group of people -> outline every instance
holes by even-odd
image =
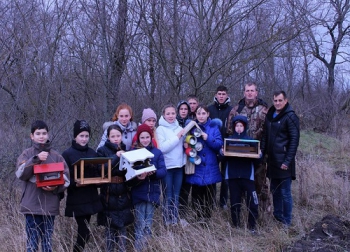
[[[295,157],[299,139],[299,120],[289,104],[285,91],[274,92],[273,105],[268,109],[267,104],[259,98],[256,83],[247,83],[244,90],[244,97],[235,107],[231,107],[227,87],[218,86],[212,106],[200,105],[196,96],[192,95],[175,105],[169,104],[163,107],[160,119],[150,107],[143,110],[141,124],[137,125],[133,120],[133,112],[130,106],[124,103],[118,106],[111,121],[103,124],[104,132],[96,151],[88,146],[91,130],[89,124],[84,120],[77,120],[73,127],[73,138],[71,146],[61,154],[51,149],[48,132],[48,127],[44,121],[35,121],[31,128],[32,147],[23,151],[17,161],[16,175],[22,182],[21,212],[25,215],[27,239],[27,251],[37,251],[41,239],[42,251],[52,251],[52,236],[55,216],[59,214],[59,204],[67,188],[65,215],[74,218],[78,227],[76,240],[73,251],[83,251],[90,234],[89,223],[92,215],[97,214],[97,224],[105,226],[106,251],[114,251],[117,244],[119,251],[125,251],[128,238],[126,227],[134,222],[134,248],[139,251],[147,245],[147,240],[152,234],[152,223],[156,206],[162,205],[162,213],[165,226],[180,225],[184,220],[187,207],[192,205],[198,221],[205,222],[210,218],[216,202],[217,184],[221,181],[219,205],[223,208],[227,207],[229,197],[232,225],[238,228],[241,224],[240,215],[241,203],[243,194],[249,211],[248,228],[255,233],[259,201],[267,202],[269,197],[269,184],[273,197],[273,214],[276,220],[291,226],[292,208],[291,181],[295,178]],[[74,180],[74,165],[80,158],[111,157],[112,171],[112,182],[105,184],[81,184]],[[126,171],[118,169],[122,153],[144,147],[154,155],[150,162],[157,170],[143,173],[127,181],[125,177]],[[225,138],[259,140],[262,155],[256,159],[240,157],[225,156],[223,149]],[[64,162],[64,185],[37,187],[34,171],[35,164],[44,164]],[[184,128],[193,119],[201,130],[196,140],[203,145],[197,154],[201,161],[195,164],[194,172],[186,175],[185,170],[188,160],[185,151],[189,144],[185,140],[187,133]],[[93,177],[101,173],[102,168],[107,173],[107,165],[100,166],[93,165],[85,168],[84,177]],[[266,203],[263,211],[270,211],[270,205]],[[190,194],[192,201],[189,203]]]

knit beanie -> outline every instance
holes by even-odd
[[[154,111],[151,108],[147,108],[143,110],[141,122],[144,123],[147,119],[152,118],[154,118],[157,122],[157,117]]]
[[[149,126],[145,124],[142,124],[138,126],[137,131],[137,139],[139,142],[139,137],[142,132],[148,132],[150,134],[151,138],[153,138],[153,134],[152,130]]]
[[[77,135],[84,131],[90,132],[89,133],[90,135],[91,130],[89,124],[84,120],[77,120],[74,124],[74,137],[75,139]]]

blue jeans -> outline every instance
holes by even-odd
[[[291,224],[292,215],[292,211],[293,201],[291,191],[291,185],[292,181],[291,178],[286,178],[282,179],[271,179],[271,191],[273,196],[273,200],[274,210],[273,214],[276,219],[277,220],[288,226]]]
[[[115,250],[115,246],[117,243],[118,247],[118,251],[122,251],[122,252],[126,251],[127,233],[126,227],[123,227],[118,229],[110,227],[106,227],[105,231],[106,239],[106,244],[107,246],[106,251],[111,252],[112,252]]]
[[[36,215],[26,214],[25,217],[26,223],[27,245],[27,252],[34,252],[38,250],[39,240],[41,239],[42,252],[52,252],[52,244],[51,240],[53,232],[55,216],[41,215]]]
[[[152,203],[148,202],[142,202],[135,205],[134,204],[135,220],[135,249],[138,251],[142,250],[143,245],[145,242],[147,237],[151,236],[152,234],[151,228],[152,228],[153,217],[155,209],[155,207]]]
[[[183,174],[183,168],[171,168],[173,169],[168,169],[167,172],[166,176],[163,180],[164,193],[165,197],[165,203],[163,217],[164,217],[165,225],[174,224],[178,223],[179,219],[179,215],[178,211],[179,205],[179,196],[182,184]]]

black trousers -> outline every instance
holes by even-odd
[[[245,194],[246,205],[249,211],[248,216],[248,229],[254,229],[256,225],[256,221],[258,217],[258,199],[257,194],[255,189],[255,185],[254,181],[247,179],[239,178],[237,179],[231,179],[227,180],[230,192],[231,214],[232,221],[233,225],[237,227],[241,225],[240,214],[242,202],[242,195]]]
[[[215,192],[216,184],[211,184],[204,186],[192,185],[192,204],[194,209],[195,209],[197,216],[198,219],[203,218],[210,218],[213,209],[215,196]]]
[[[78,225],[78,230],[77,239],[73,249],[73,252],[82,252],[84,249],[85,245],[88,241],[90,237],[90,231],[88,225],[90,223],[91,215],[85,215],[83,216],[76,216],[75,219]]]

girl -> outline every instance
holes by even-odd
[[[177,224],[179,220],[178,214],[179,196],[182,182],[184,166],[186,162],[186,158],[183,147],[183,128],[181,127],[176,119],[176,109],[174,105],[166,105],[162,111],[162,115],[159,121],[159,126],[156,131],[159,147],[162,152],[163,153],[167,170],[167,174],[163,182],[165,193],[165,207],[164,216],[165,225]]]
[[[100,212],[103,208],[98,195],[97,186],[95,185],[80,185],[74,181],[74,169],[73,164],[81,158],[90,158],[97,157],[97,153],[92,149],[88,147],[88,144],[90,137],[91,128],[85,120],[77,120],[74,124],[74,139],[70,148],[64,151],[62,155],[69,167],[70,174],[72,174],[70,184],[67,191],[67,198],[66,203],[65,216],[74,217],[78,225],[78,233],[76,242],[73,251],[83,251],[86,243],[89,239],[90,233],[88,225],[93,214]],[[89,169],[85,169],[84,177],[94,177],[98,174],[98,170],[93,167],[89,167]]]
[[[199,105],[196,111],[196,121],[202,130],[201,137],[197,138],[197,141],[201,142],[203,146],[202,150],[198,152],[198,155],[201,159],[201,163],[195,165],[195,173],[187,176],[187,183],[192,184],[192,196],[193,206],[197,214],[197,218],[201,220],[210,218],[214,203],[215,191],[216,184],[222,180],[217,159],[217,154],[219,153],[223,143],[221,136],[220,129],[222,123],[220,119],[209,119],[209,112],[207,107],[203,105]]]
[[[115,244],[119,242],[119,251],[126,251],[126,247],[127,235],[126,226],[132,223],[134,219],[131,209],[132,206],[130,194],[126,185],[125,176],[126,171],[120,171],[119,168],[120,155],[125,151],[125,146],[122,141],[122,131],[119,126],[113,124],[108,127],[107,132],[107,140],[104,145],[97,150],[98,156],[105,157],[112,157],[112,176],[111,183],[101,185],[100,196],[105,211],[98,213],[98,224],[106,226],[106,237],[107,251],[114,251]]]
[[[131,107],[125,103],[121,103],[117,108],[113,116],[112,121],[114,122],[108,122],[104,123],[103,128],[105,129],[102,137],[97,149],[103,146],[107,139],[107,129],[111,124],[115,124],[119,126],[122,130],[123,134],[122,135],[122,140],[126,147],[126,151],[131,149],[132,141],[133,138],[136,133],[137,126],[135,122],[132,121],[133,115],[133,113]]]
[[[152,137],[152,144],[156,147],[158,146],[156,138],[153,136],[155,136],[154,132],[155,134],[156,127],[157,117],[154,111],[150,108],[147,108],[143,110],[141,122],[144,124],[148,125],[151,129],[153,134]],[[132,141],[133,145],[137,142],[137,138],[136,135],[135,135]]]
[[[189,118],[190,106],[187,101],[182,100],[182,101],[179,102],[177,106],[177,116],[176,118],[179,123],[179,124],[183,129],[186,125],[186,122]]]
[[[132,183],[132,198],[135,214],[135,247],[137,251],[142,250],[146,237],[152,235],[151,228],[152,228],[153,216],[155,210],[155,206],[159,206],[160,202],[160,195],[161,191],[160,186],[160,180],[166,176],[166,169],[163,155],[161,151],[153,146],[152,141],[152,135],[153,133],[149,126],[143,124],[138,127],[137,136],[136,148],[145,148],[154,154],[154,156],[151,161],[157,170],[152,172],[144,173],[136,177],[129,182]]]

